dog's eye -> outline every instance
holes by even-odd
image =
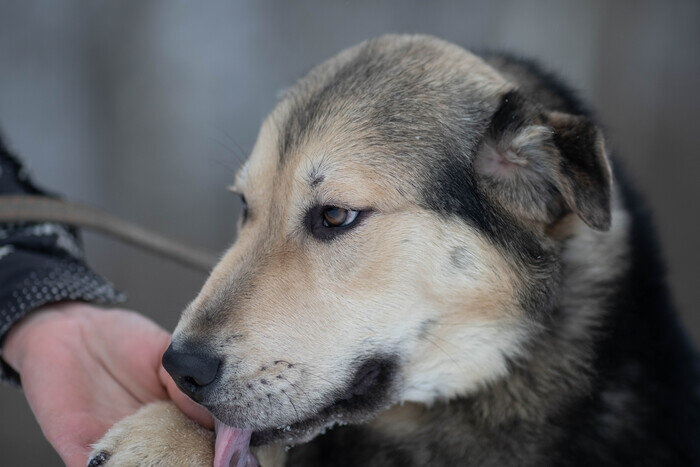
[[[332,228],[337,227],[348,226],[354,222],[357,218],[359,211],[351,210],[335,206],[325,206],[322,211],[323,221],[323,226]]]
[[[245,223],[248,217],[248,205],[246,200],[244,196],[242,195],[241,196],[242,211],[241,218],[242,223]]]
[[[330,240],[354,228],[372,211],[371,209],[361,210],[354,210],[337,206],[328,205],[324,206],[317,205],[308,210],[304,222],[309,233],[317,239],[325,241]]]

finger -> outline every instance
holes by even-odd
[[[90,444],[96,442],[97,440],[91,430],[86,427],[90,425],[90,419],[86,417],[84,426],[74,427],[72,423],[67,423],[64,430],[59,430],[53,429],[45,433],[47,439],[51,444],[64,462],[69,467],[83,467],[87,464],[88,456],[91,451]]]
[[[90,449],[86,448],[82,448],[73,450],[67,453],[61,454],[62,459],[68,467],[84,467],[87,463]]]
[[[193,401],[183,393],[179,389],[173,380],[161,365],[159,372],[159,376],[163,384],[166,388],[169,396],[172,400],[187,416],[206,428],[214,429],[214,420],[211,414],[203,407]]]

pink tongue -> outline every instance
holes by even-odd
[[[251,430],[244,430],[233,428],[215,420],[215,429],[216,433],[215,452],[214,467],[253,467],[259,465],[253,455],[249,450],[249,444],[252,432]]]

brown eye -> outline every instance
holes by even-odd
[[[248,217],[248,205],[246,200],[244,196],[242,195],[241,196],[242,211],[241,216],[242,223],[245,223]]]
[[[308,210],[303,221],[309,233],[318,240],[329,241],[344,233],[349,231],[359,225],[372,211],[372,209],[355,210],[331,205],[315,205]]]
[[[336,227],[347,226],[353,223],[357,217],[358,211],[349,210],[347,209],[334,206],[327,206],[322,209],[323,225],[326,227]]]

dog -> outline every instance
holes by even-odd
[[[531,62],[496,53],[479,57],[445,41],[421,35],[388,35],[351,47],[311,71],[284,95],[263,124],[256,145],[231,186],[244,200],[237,241],[223,256],[195,299],[185,310],[162,362],[183,392],[208,409],[216,418],[216,435],[190,421],[168,402],[155,403],[118,423],[95,445],[89,465],[286,465],[317,466],[700,465],[700,390],[696,353],[675,317],[658,247],[646,209],[610,155],[600,128],[568,88]]]

